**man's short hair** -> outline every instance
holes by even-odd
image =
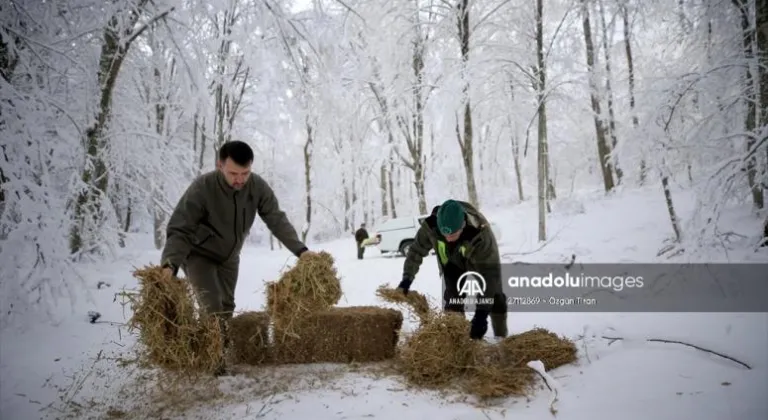
[[[246,143],[242,141],[230,141],[223,144],[219,150],[219,160],[222,162],[229,158],[237,164],[241,166],[247,166],[253,162],[254,158],[254,153],[251,147]]]

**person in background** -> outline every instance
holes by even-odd
[[[355,238],[357,246],[357,259],[362,260],[365,252],[365,247],[363,242],[370,237],[366,229],[366,224],[362,223],[359,228],[355,233]]]

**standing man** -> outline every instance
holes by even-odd
[[[365,250],[363,242],[370,237],[366,229],[366,224],[361,222],[360,228],[356,231],[355,235],[355,239],[357,244],[357,258],[362,261]]]
[[[299,258],[309,250],[299,239],[295,230],[280,207],[274,192],[264,179],[250,170],[255,156],[250,146],[242,141],[232,141],[224,144],[219,150],[216,170],[201,175],[194,180],[179,200],[168,222],[166,243],[162,253],[161,264],[166,275],[177,275],[179,268],[183,269],[194,288],[201,294],[197,297],[204,310],[219,317],[224,335],[225,349],[230,344],[226,326],[235,308],[235,289],[237,284],[241,250],[245,240],[258,214],[275,237]],[[226,374],[226,368],[223,364],[217,371],[217,375]]]
[[[424,221],[418,231],[404,263],[403,275],[399,287],[406,295],[424,259],[432,248],[436,250],[438,266],[444,284],[444,311],[464,313],[464,303],[456,304],[450,300],[469,296],[460,296],[457,283],[461,275],[469,271],[478,272],[485,279],[486,289],[482,298],[493,298],[492,304],[478,304],[471,322],[470,337],[474,339],[482,339],[488,330],[487,320],[490,315],[494,335],[499,338],[507,336],[507,313],[506,298],[502,290],[500,257],[496,240],[488,220],[476,209],[468,203],[454,200],[447,200],[441,205],[434,208],[431,215]]]

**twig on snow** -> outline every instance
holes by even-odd
[[[725,359],[729,360],[742,366],[749,370],[753,369],[750,365],[735,358],[716,351],[712,350],[696,345],[676,340],[659,339],[653,338],[649,338],[644,341],[650,342],[654,342],[670,344],[677,344],[693,348],[697,350],[701,351],[718,356]],[[616,337],[602,336],[603,339],[611,340],[610,345],[614,342],[624,340],[624,337]]]

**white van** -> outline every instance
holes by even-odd
[[[413,216],[393,218],[388,220],[375,227],[374,231],[376,235],[381,235],[381,239],[377,246],[382,253],[398,253],[404,256],[407,255],[409,249],[415,238],[417,232],[422,223],[430,214]]]
[[[380,235],[380,241],[371,243],[377,246],[382,253],[397,253],[405,257],[414,241],[419,228],[423,222],[430,214],[423,215],[400,217],[387,220],[374,228],[374,237]],[[491,227],[498,242],[501,233],[498,227],[495,223],[491,222]],[[430,253],[435,253],[432,249]]]

